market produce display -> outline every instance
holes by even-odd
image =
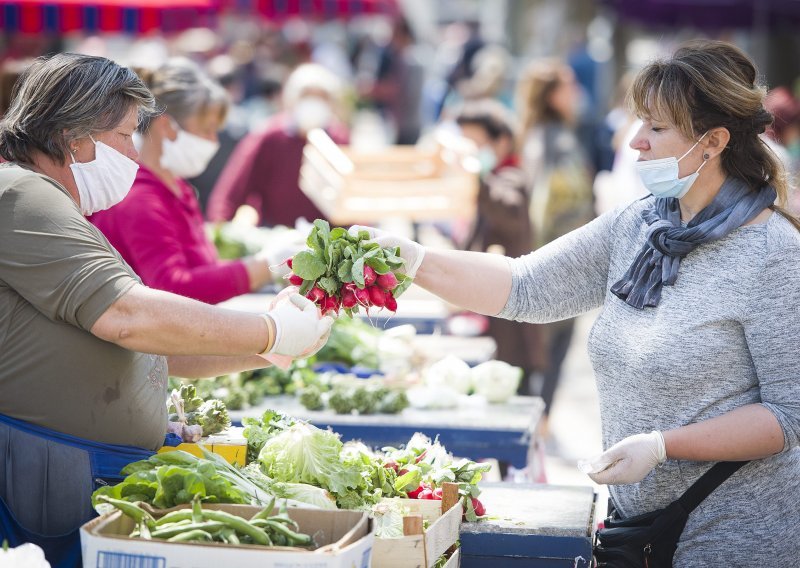
[[[336,434],[274,411],[267,411],[258,419],[245,419],[245,436],[248,441],[248,465],[240,469],[204,449],[204,459],[181,451],[161,453],[128,465],[121,472],[127,476],[120,484],[100,488],[93,495],[93,506],[102,506],[102,497],[132,502],[142,501],[161,509],[191,502],[197,495],[203,502],[265,505],[272,496],[323,508],[368,509],[387,497],[419,498],[426,488],[435,497],[443,482],[457,482],[469,518],[478,518],[480,509],[471,502],[481,494],[477,484],[490,466],[466,460],[454,460],[442,445],[420,434],[415,434],[404,448],[388,448],[376,453],[360,443],[350,442],[343,444]],[[429,498],[427,492],[420,498]]]
[[[403,267],[404,261],[400,255],[399,248],[383,248],[371,241],[368,231],[360,231],[356,236],[341,228],[331,229],[327,221],[317,219],[306,241],[309,249],[298,253],[287,262],[292,272],[288,279],[290,283],[299,287],[299,291],[317,304],[324,314],[344,312],[351,317],[362,307],[366,309],[370,307],[385,308],[391,311],[397,311],[397,299],[412,283],[411,279],[396,271]]]
[[[202,437],[218,433],[229,427],[231,423],[226,406],[221,400],[215,399],[204,400],[197,395],[196,389],[193,384],[183,384],[177,389],[172,390],[168,403],[169,422],[168,431],[178,434],[186,442],[196,442]]]
[[[135,527],[129,536],[148,540],[159,539],[171,542],[216,542],[237,545],[285,546],[308,547],[314,545],[312,536],[298,532],[298,525],[289,517],[285,502],[277,513],[273,515],[275,500],[271,499],[266,506],[249,520],[223,511],[203,509],[198,494],[192,500],[192,508],[173,511],[157,519],[137,504],[104,496],[98,498],[99,502],[106,503],[118,509],[135,522]]]

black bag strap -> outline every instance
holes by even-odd
[[[741,461],[737,462],[726,461],[716,463],[693,484],[687,490],[678,500],[686,511],[690,513],[720,485],[749,461]]]

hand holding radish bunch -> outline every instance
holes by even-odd
[[[368,308],[372,306],[397,311],[396,299],[412,283],[412,276],[398,271],[408,265],[400,253],[400,247],[372,240],[376,230],[362,230],[355,226],[348,231],[342,228],[331,229],[326,221],[316,220],[306,243],[310,249],[300,252],[286,262],[292,271],[288,282],[300,288],[299,292],[318,305],[323,314],[337,313],[342,309],[351,317],[361,307]]]

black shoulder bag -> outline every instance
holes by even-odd
[[[704,474],[680,497],[664,508],[625,519],[620,518],[619,513],[614,509],[604,523],[604,528],[595,532],[594,557],[597,568],[671,568],[673,558],[678,542],[691,512],[712,492],[735,472],[748,462],[720,462],[714,465]]]

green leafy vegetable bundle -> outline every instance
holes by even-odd
[[[372,306],[397,311],[397,299],[413,281],[397,271],[405,265],[398,248],[383,248],[371,241],[368,231],[361,231],[355,236],[342,228],[331,229],[325,220],[316,220],[307,240],[308,250],[297,253],[288,263],[293,273],[289,276],[290,283],[300,287],[300,292],[317,304],[325,315],[331,312],[338,313],[341,308],[350,316],[358,312],[360,307],[368,308]]]

